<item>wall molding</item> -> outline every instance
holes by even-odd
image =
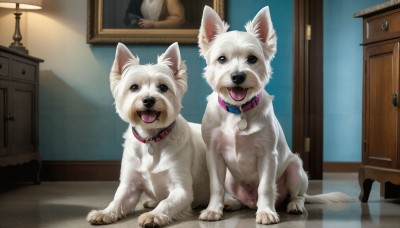
[[[120,173],[121,161],[42,161],[41,174],[41,180],[44,181],[118,181]],[[323,162],[323,172],[357,172],[361,164],[360,162]]]
[[[41,174],[40,176],[42,181],[115,181],[119,180],[121,161],[42,161]]]
[[[361,166],[361,162],[324,162],[323,165],[323,172],[336,172],[334,173],[341,172],[345,172],[358,173],[359,167]]]

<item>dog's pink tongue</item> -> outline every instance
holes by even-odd
[[[232,99],[236,101],[240,101],[244,99],[246,97],[247,91],[247,90],[241,87],[237,86],[238,87],[234,87],[229,90],[229,93]]]
[[[147,123],[151,123],[155,121],[157,117],[157,112],[153,111],[143,111],[140,116],[143,121]]]

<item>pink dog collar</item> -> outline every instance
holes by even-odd
[[[157,133],[155,136],[146,138],[142,138],[137,132],[133,126],[132,127],[132,131],[135,138],[139,141],[143,143],[158,142],[162,140],[168,136],[169,134],[173,129],[175,125],[175,123],[174,121],[171,125]]]
[[[248,102],[240,106],[238,106],[232,105],[224,101],[219,97],[218,98],[218,102],[221,107],[227,111],[234,114],[242,114],[242,113],[252,109],[253,108],[255,108],[259,103],[262,97],[262,92],[259,93],[259,94],[254,97]]]

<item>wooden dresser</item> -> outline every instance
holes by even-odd
[[[40,183],[39,176],[41,161],[38,146],[38,93],[39,71],[39,64],[42,60],[19,52],[2,46],[0,46],[0,182],[7,180],[22,179],[27,180],[27,178],[31,179],[34,183]]]
[[[385,198],[396,198],[400,196],[400,91],[399,82],[400,84],[400,61],[399,57],[400,39],[400,5],[400,1],[390,1],[388,2],[360,13],[356,13],[354,17],[363,17],[363,103],[362,114],[363,118],[362,143],[362,165],[359,170],[359,183],[361,188],[361,192],[359,197],[362,202],[367,202],[373,182],[376,181],[381,184],[381,195]]]

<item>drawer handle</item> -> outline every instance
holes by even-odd
[[[398,102],[398,94],[397,93],[393,93],[392,96],[392,103],[394,107],[398,107],[399,103]]]
[[[0,69],[2,69],[2,67],[3,67],[1,63],[0,64]]]
[[[25,75],[26,73],[25,69],[22,69],[21,73],[23,74],[21,75]]]
[[[13,115],[11,114],[10,114],[6,116],[5,120],[8,121],[14,121],[15,119]]]
[[[381,26],[381,29],[384,31],[388,31],[389,25],[388,21],[386,20],[384,20]]]

